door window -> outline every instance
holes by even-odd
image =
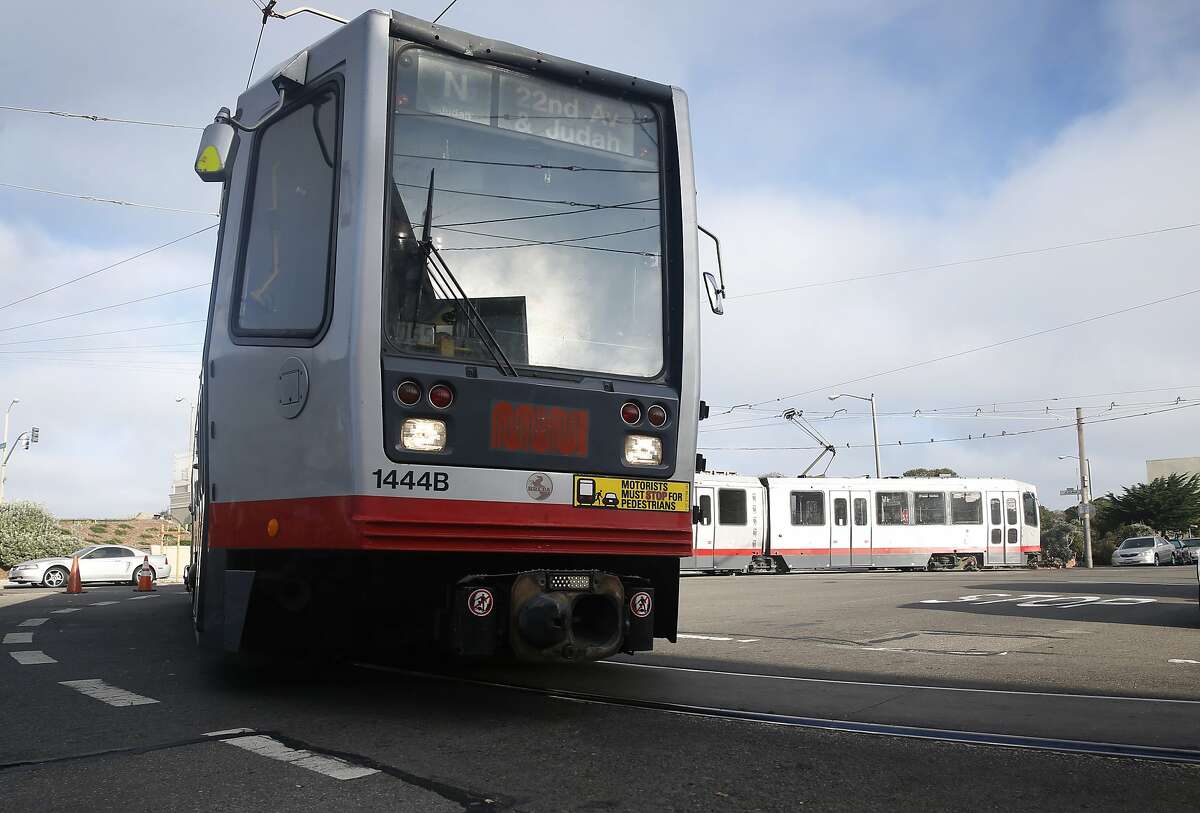
[[[848,523],[848,501],[844,498],[839,497],[834,499],[834,524],[837,526],[846,526]]]
[[[877,520],[879,525],[909,525],[909,494],[905,492],[878,492],[877,497]]]
[[[990,539],[992,545],[1001,545],[1003,540],[1002,537],[1002,530],[999,528],[992,528]]]
[[[712,499],[710,495],[706,494],[700,496],[699,500],[700,516],[700,524],[705,526],[712,525]]]
[[[823,492],[791,492],[791,524],[797,526],[825,526],[825,508]]]
[[[738,525],[743,526],[747,524],[747,507],[746,492],[741,489],[718,489],[718,522],[722,525]]]
[[[854,521],[854,526],[864,526],[868,524],[868,505],[866,498],[857,497],[853,499]]]
[[[999,525],[1002,523],[1001,502],[999,498],[992,498],[990,501],[990,516],[991,524],[995,525]]]
[[[1015,525],[1019,522],[1017,507],[1017,501],[1015,497],[1010,497],[1005,499],[1006,509],[1006,522],[1010,525]]]
[[[253,167],[253,179],[233,332],[242,336],[310,339],[320,334],[328,315],[330,273],[332,265],[337,160],[339,147],[337,96],[328,90],[269,124],[258,138]]]
[[[1017,544],[1018,538],[1018,532],[1016,528],[1009,528],[1007,532],[1007,536],[1008,544],[1013,545]]]
[[[952,524],[982,524],[983,520],[982,501],[980,492],[950,493],[950,511]]]

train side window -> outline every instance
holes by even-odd
[[[1000,525],[1002,522],[1001,501],[997,498],[990,499],[990,519],[992,525]]]
[[[1034,528],[1038,527],[1039,521],[1039,514],[1037,500],[1035,496],[1030,492],[1023,492],[1023,502],[1024,524]]]
[[[866,499],[861,497],[856,497],[853,501],[854,526],[866,526],[868,523],[868,504]]]
[[[946,498],[944,492],[915,492],[914,497],[914,503],[915,525],[944,525],[946,518]]]
[[[839,497],[834,500],[834,524],[839,527],[848,525],[848,504],[846,499]]]
[[[336,172],[339,156],[339,107],[337,95],[329,89],[269,124],[257,138],[252,167],[253,183],[249,196],[246,236],[241,262],[233,328],[237,336],[307,340],[319,336],[328,318],[335,218]]]
[[[1009,497],[1005,499],[1006,517],[1006,521],[1008,525],[1016,525],[1019,521],[1016,498]]]
[[[700,496],[699,500],[700,518],[700,524],[705,526],[712,525],[712,497],[706,494]]]
[[[747,525],[747,505],[746,492],[741,489],[718,489],[718,524],[723,525]]]
[[[909,494],[905,492],[878,492],[876,496],[877,502],[877,525],[909,525]]]
[[[950,494],[950,506],[951,524],[983,524],[983,504],[980,492],[958,492]]]
[[[825,505],[823,492],[791,492],[790,496],[791,508],[791,524],[795,526],[825,526]]]

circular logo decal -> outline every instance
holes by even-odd
[[[651,613],[652,607],[652,597],[646,592],[638,592],[631,597],[629,604],[631,612],[638,618],[646,618]]]
[[[481,618],[490,615],[494,605],[494,600],[492,592],[486,588],[480,588],[473,591],[468,597],[467,602],[469,611],[474,615]]]
[[[549,476],[543,473],[535,473],[528,478],[526,487],[528,496],[532,499],[539,501],[543,501],[549,498],[553,492],[553,485]]]

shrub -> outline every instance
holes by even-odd
[[[54,517],[41,506],[31,502],[15,502],[0,505],[0,568],[9,569],[15,564],[25,560],[69,554],[80,546],[78,540],[67,531],[58,525]]]
[[[90,533],[95,534],[103,534],[107,530],[107,526],[104,524],[92,524],[88,529]]]

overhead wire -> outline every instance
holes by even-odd
[[[83,194],[71,193],[48,189],[14,184],[0,181],[0,187],[5,188],[39,193],[91,202],[101,203],[153,210],[216,217],[220,217],[217,212],[178,208],[155,205]]]
[[[124,334],[157,329],[190,325],[205,324],[207,320],[187,320],[185,321],[173,322],[129,328],[53,337],[48,337],[4,342],[0,342],[0,347],[69,340],[74,339]]]
[[[1039,248],[1021,250],[981,257],[972,258],[878,273],[861,275],[757,291],[729,296],[729,300],[784,293],[815,288],[890,277],[1017,257],[1138,238],[1191,229],[1200,227],[1200,221],[1176,226],[1166,227],[1139,232],[1061,244]]]
[[[613,208],[618,206],[624,208],[636,208],[627,204],[605,204],[580,202],[564,200],[530,197],[478,192],[448,188],[435,187],[433,191],[449,194],[522,202],[528,202],[594,209],[600,209]],[[428,184],[417,184],[394,181],[394,185],[401,187],[428,190]],[[641,207],[635,209],[641,211],[659,211],[658,207]],[[655,201],[659,198],[652,198],[642,202]]]
[[[135,299],[80,311],[75,313],[60,315],[18,325],[0,327],[0,333],[49,323],[110,310],[128,305],[149,301],[175,294],[210,287],[210,280],[200,283]]]
[[[1058,425],[1008,432],[976,435],[971,434],[964,437],[932,438],[925,440],[895,441],[879,442],[878,447],[887,447],[920,446],[932,444],[981,441],[1024,436],[1050,431],[1076,428],[1075,422]],[[1138,413],[1102,418],[1098,417],[1083,421],[1083,425],[1090,425],[1143,417],[1199,407],[1200,402]],[[697,448],[706,451],[809,451],[823,448],[818,446],[761,446],[721,447],[705,446]],[[875,443],[847,443],[837,448],[873,448]]]
[[[174,123],[122,118],[96,114],[87,114],[53,110],[32,108],[10,105],[0,105],[0,110],[16,111],[31,114],[38,114],[64,118],[80,119],[94,122],[115,123],[163,128],[180,129],[202,131],[204,127]]]
[[[0,305],[0,311],[15,305],[20,304],[92,277],[188,239],[216,228],[218,224],[213,224],[156,246],[98,269],[62,282],[55,285],[27,295]]]
[[[535,163],[525,163],[474,159],[454,158],[443,156],[433,156],[405,153],[392,153],[393,157],[411,158],[415,159],[502,167],[535,169],[540,170],[558,170],[574,172],[585,172],[631,174],[646,174],[657,175],[659,171],[655,169],[630,169]],[[572,117],[556,116],[547,116],[543,118],[563,119]],[[430,114],[440,116],[443,114]],[[574,117],[581,119],[585,117]]]
[[[436,16],[432,22],[434,25],[455,5],[458,0],[451,0],[451,2]]]
[[[591,213],[604,210],[615,211],[659,211],[656,209],[638,208],[638,204],[647,203],[657,200],[656,197],[643,200],[633,201],[626,203],[610,205],[598,205],[588,208],[576,208],[560,212],[543,213],[531,215],[489,219],[442,224],[434,223],[435,227],[442,228],[530,220],[554,217],[560,217]]]
[[[775,403],[864,381],[913,369],[983,351],[1067,329],[1164,303],[1177,300],[1200,293],[1200,287],[1186,291],[1078,320],[991,343],[928,359],[879,372],[817,387],[797,393],[762,400],[743,405],[736,405],[722,414],[727,414],[742,406],[755,407],[770,403]]]

